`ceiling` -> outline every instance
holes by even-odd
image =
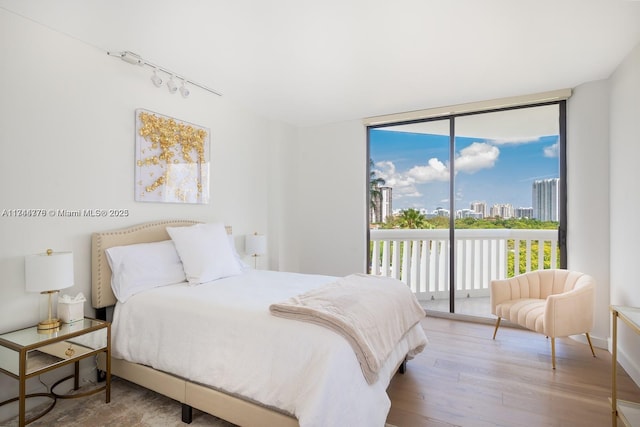
[[[310,126],[380,115],[568,88],[608,77],[640,40],[640,2],[625,0],[217,0],[135,0],[0,0],[0,7],[105,51],[132,51],[150,61],[219,91],[228,99],[265,116],[298,126]]]

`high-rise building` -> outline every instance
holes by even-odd
[[[386,221],[388,217],[392,216],[392,187],[381,187],[380,189],[382,198],[381,209],[381,217],[382,223]]]
[[[532,187],[533,218],[543,221],[559,221],[559,178],[550,178],[552,179],[538,180],[534,181]]]
[[[486,217],[487,211],[486,202],[482,201],[475,201],[470,204],[470,209],[481,215],[478,217],[482,218]]]
[[[485,217],[482,213],[474,211],[473,209],[464,209],[456,211],[456,218],[468,218],[481,219]]]
[[[370,220],[374,223],[378,223],[385,222],[387,218],[393,215],[392,206],[392,187],[378,187],[378,193],[373,196],[373,205],[370,211]]]
[[[520,208],[515,208],[515,217],[518,218],[533,218],[533,208],[531,207],[518,207]]]
[[[490,216],[494,217],[498,217],[506,219],[514,217],[514,212],[513,208],[511,204],[496,204],[491,207],[490,212]]]

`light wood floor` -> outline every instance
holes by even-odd
[[[543,335],[520,329],[500,327],[496,340],[492,340],[493,326],[431,317],[427,317],[422,322],[430,342],[424,352],[408,363],[406,374],[394,376],[388,390],[392,403],[387,422],[400,427],[482,426],[529,427],[545,426],[580,427],[602,427],[611,425],[611,413],[608,399],[611,392],[611,354],[605,350],[596,348],[596,359],[592,356],[588,346],[568,338],[556,338],[557,370],[551,368],[551,344]],[[619,369],[618,386],[619,398],[640,401],[640,390],[623,371]]]

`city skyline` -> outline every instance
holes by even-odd
[[[489,207],[494,205],[511,204],[514,209],[533,206],[532,187],[534,181],[559,177],[558,148],[558,134],[533,138],[505,140],[495,140],[465,137],[456,137],[455,164],[456,168],[455,183],[455,211],[469,208],[473,202],[482,201]],[[399,210],[411,208],[433,211],[439,208],[449,209],[449,136],[392,131],[381,128],[370,130],[370,154],[375,175],[385,180],[385,186],[393,187],[393,210]]]

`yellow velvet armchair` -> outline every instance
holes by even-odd
[[[586,274],[574,271],[557,269],[548,269],[529,272],[506,279],[492,281],[490,285],[490,301],[492,314],[497,316],[493,339],[495,339],[502,318],[533,331],[543,334],[551,339],[552,351],[552,367],[556,369],[555,348],[555,338],[585,333],[594,358],[595,354],[589,334],[594,324],[595,283],[592,277]]]

